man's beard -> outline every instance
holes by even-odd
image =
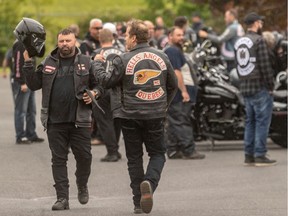
[[[60,53],[62,57],[67,57],[65,56],[69,57],[72,56],[72,55],[74,51],[74,47],[68,48],[70,47],[63,46],[65,47],[59,48]]]
[[[174,44],[177,48],[178,47],[182,52],[183,50],[183,42],[178,42]]]
[[[258,28],[257,33],[257,34],[262,35],[262,28]]]

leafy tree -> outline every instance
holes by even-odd
[[[208,18],[210,17],[210,13],[208,5],[191,3],[191,1],[187,0],[156,0],[158,1],[152,0],[146,0],[147,7],[144,12],[142,18],[146,19],[150,19],[152,22],[156,16],[162,16],[167,26],[172,26],[173,24],[174,19],[178,16],[186,16],[189,18],[191,15],[191,13],[196,11],[202,14],[204,18]]]
[[[265,27],[264,25],[265,30],[273,30],[282,31],[287,28],[287,0],[278,0],[276,1],[266,0],[255,1],[247,0],[193,0],[186,0],[190,2],[198,4],[200,5],[203,4],[209,5],[211,11],[214,16],[218,16],[224,14],[225,10],[232,8],[237,8],[239,13],[239,21],[242,22],[245,15],[249,12],[253,11],[258,13],[266,17],[265,22]]]
[[[15,37],[13,35],[13,31],[18,22],[19,18],[19,14],[16,12],[20,10],[20,6],[21,0],[17,0],[13,1],[9,0],[1,0],[0,3],[0,55],[1,53],[5,53],[7,49],[11,46]]]

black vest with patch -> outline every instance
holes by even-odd
[[[237,63],[237,70],[239,77],[241,80],[250,79],[258,79],[260,78],[260,74],[259,67],[257,61],[257,44],[261,36],[255,33],[256,34],[247,33],[245,36],[238,39],[234,46],[236,52],[235,56]]]

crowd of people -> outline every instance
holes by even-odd
[[[57,199],[51,210],[62,210],[69,209],[69,183],[67,171],[68,150],[71,149],[77,163],[76,178],[79,202],[84,205],[89,201],[88,184],[92,157],[90,145],[105,144],[108,153],[100,160],[104,162],[116,162],[122,158],[119,149],[120,134],[123,133],[131,189],[133,194],[134,213],[150,213],[153,205],[153,194],[157,188],[166,159],[166,154],[168,159],[204,159],[205,155],[196,150],[191,119],[191,114],[197,98],[197,77],[189,67],[183,53],[191,51],[204,40],[208,39],[221,46],[221,54],[227,65],[227,71],[237,68],[241,82],[240,89],[245,98],[246,118],[246,125],[244,142],[245,150],[244,165],[269,166],[277,162],[266,157],[267,150],[266,143],[272,110],[273,70],[269,57],[267,46],[261,35],[264,18],[255,13],[248,13],[244,20],[247,27],[246,33],[237,18],[237,10],[231,9],[225,12],[226,30],[219,36],[205,31],[205,25],[199,13],[193,13],[191,17],[192,25],[185,16],[175,18],[173,27],[167,29],[161,17],[155,18],[155,25],[151,20],[132,20],[128,22],[104,23],[98,18],[91,19],[88,31],[82,41],[79,37],[79,26],[74,24],[60,31],[57,36],[57,48],[47,55],[44,61],[36,67],[35,57],[31,57],[20,38],[17,39],[12,48],[7,53],[3,62],[3,68],[10,67],[11,72],[10,77],[14,104],[16,144],[26,144],[45,141],[37,135],[35,118],[36,108],[34,91],[42,88],[41,122],[46,130],[52,157],[52,169]],[[143,142],[150,158],[146,170],[143,166]],[[7,72],[2,75],[7,78]]]

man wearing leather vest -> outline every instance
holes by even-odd
[[[273,101],[272,92],[274,87],[273,76],[274,73],[270,61],[267,46],[262,36],[261,31],[263,27],[263,18],[264,18],[253,12],[245,16],[244,21],[247,26],[247,31],[246,35],[238,40],[235,44],[237,67],[238,74],[240,78],[240,90],[244,97],[246,114],[246,119],[244,140],[245,150],[245,158],[244,165],[267,166],[275,165],[277,162],[266,157],[267,150],[266,145],[273,108]]]
[[[113,94],[112,89],[107,89],[98,101],[99,105],[104,112],[101,111],[98,106],[92,106],[93,111],[93,115],[96,120],[98,124],[98,129],[105,144],[107,151],[107,155],[100,160],[103,162],[115,162],[121,159],[121,155],[118,150],[120,149],[118,144],[120,136],[121,131],[121,127],[118,119],[113,119],[111,108],[111,94]],[[123,52],[113,46],[113,33],[108,29],[106,29],[104,24],[104,28],[100,32],[99,39],[101,44],[101,48],[96,50],[92,55],[93,56],[102,52],[103,58],[104,56],[105,62],[104,66],[107,72],[112,64],[112,59],[117,55],[119,55]]]
[[[95,18],[91,20],[90,19],[89,27],[89,31],[85,37],[85,38],[81,44],[80,47],[81,52],[86,55],[91,56],[92,52],[99,48],[100,48],[99,35],[100,31],[103,27],[102,22],[102,20]]]
[[[100,30],[103,29],[103,25],[102,20],[97,18],[94,18],[90,20],[89,26],[89,30],[85,37],[80,46],[81,53],[87,55],[87,56],[91,56],[93,52],[101,47],[99,39]],[[94,118],[93,116],[92,120],[91,137],[91,144],[94,145],[103,144],[101,135],[98,129],[98,124]]]
[[[104,70],[103,65],[93,63],[89,56],[82,55],[76,45],[76,38],[74,33],[69,29],[64,29],[57,34],[58,46],[37,68],[34,72],[33,63],[26,50],[24,54],[25,63],[23,69],[28,87],[34,91],[42,88],[42,99],[41,120],[43,125],[47,131],[49,145],[52,155],[52,170],[57,197],[57,202],[52,206],[52,210],[62,210],[69,209],[69,183],[67,169],[68,151],[70,146],[76,160],[76,181],[78,189],[78,199],[81,204],[86,204],[89,199],[87,184],[90,173],[92,157],[91,152],[90,134],[91,124],[91,103],[95,96],[99,96],[102,91],[99,87],[95,78],[95,73],[99,70]]]
[[[121,127],[124,138],[127,160],[128,158],[128,169],[130,177],[133,196],[134,208],[134,213],[148,213],[152,210],[153,202],[153,194],[157,188],[165,161],[165,155],[166,149],[164,141],[164,123],[167,109],[174,96],[177,89],[177,80],[173,69],[167,57],[163,52],[149,46],[148,43],[148,29],[144,22],[139,20],[132,20],[127,24],[126,39],[126,47],[129,52],[120,55],[120,57],[115,57],[113,61],[113,66],[108,74],[103,72],[99,77],[105,87],[113,87],[112,105],[113,117],[121,119]],[[143,165],[143,142],[150,158],[145,173]],[[96,55],[96,59],[101,58],[101,55]]]

